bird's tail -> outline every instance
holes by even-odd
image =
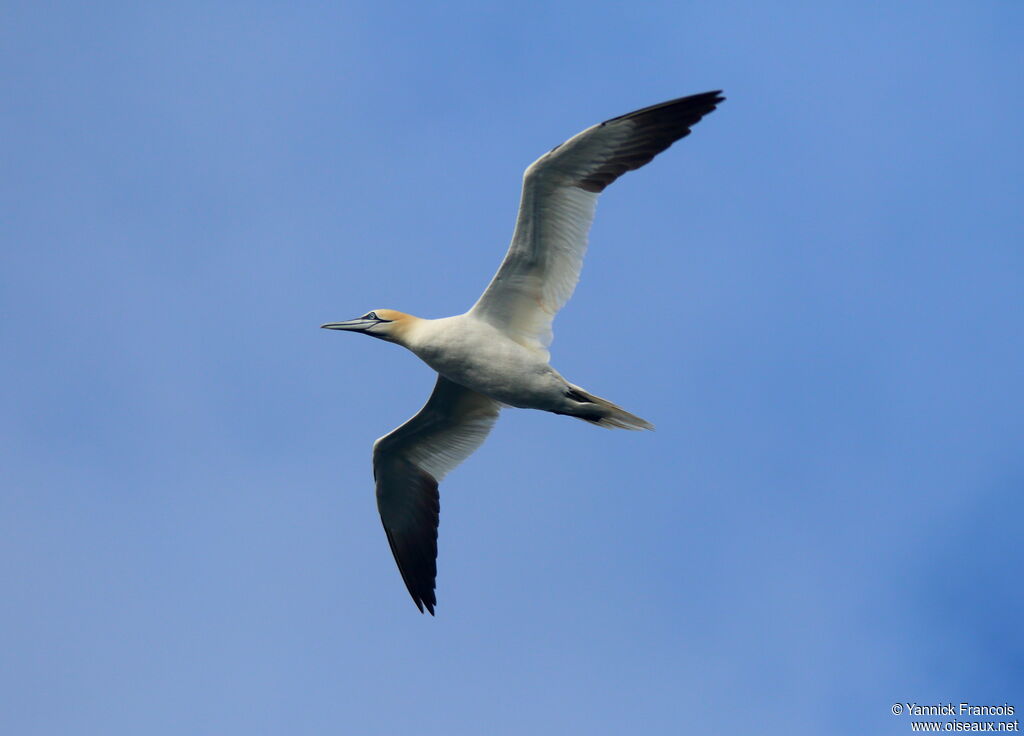
[[[566,395],[573,403],[568,411],[562,412],[601,427],[634,430],[648,429],[653,430],[655,425],[627,411],[607,400],[596,396],[575,385],[569,384],[569,389]]]

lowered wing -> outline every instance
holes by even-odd
[[[390,546],[406,586],[419,609],[434,613],[439,503],[438,484],[444,476],[472,454],[486,438],[497,418],[500,408],[498,403],[480,394],[458,385],[439,375],[434,390],[424,407],[412,418],[374,443],[373,462],[378,508]]]

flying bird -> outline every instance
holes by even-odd
[[[405,584],[419,610],[434,613],[440,480],[482,445],[504,406],[536,409],[581,419],[597,426],[635,430],[654,428],[649,422],[568,381],[548,363],[554,316],[571,296],[577,283],[599,194],[625,172],[638,169],[691,131],[693,126],[725,99],[718,90],[653,105],[592,126],[540,157],[525,170],[520,206],[511,244],[500,267],[478,301],[465,314],[439,319],[424,319],[390,309],[377,309],[353,320],[323,324],[323,328],[361,333],[406,347],[439,374],[431,396],[415,416],[374,443],[372,460],[378,507],[386,535]]]

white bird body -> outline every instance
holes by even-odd
[[[624,173],[641,167],[690,131],[691,127],[724,100],[718,92],[708,92],[651,106],[592,126],[540,157],[525,172],[520,207],[513,238],[501,266],[476,304],[465,314],[439,319],[422,319],[393,310],[379,309],[353,320],[322,325],[326,328],[361,332],[406,347],[439,374],[434,389],[425,406],[407,422],[374,443],[373,462],[378,507],[389,543],[407,588],[419,609],[434,613],[440,480],[474,451],[486,438],[504,405],[572,416],[602,427],[652,430],[652,424],[570,383],[548,364],[553,318],[570,297],[577,283],[599,192]]]
[[[501,330],[470,313],[435,320],[415,319],[402,344],[438,373],[455,383],[484,395],[506,406],[553,411],[564,408],[566,404],[565,393],[569,384],[549,365],[547,352],[521,344]]]

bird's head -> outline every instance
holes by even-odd
[[[325,329],[340,330],[358,332],[389,341],[402,344],[403,335],[417,318],[395,310],[385,309],[375,309],[358,318],[342,322],[327,323],[320,326]]]

